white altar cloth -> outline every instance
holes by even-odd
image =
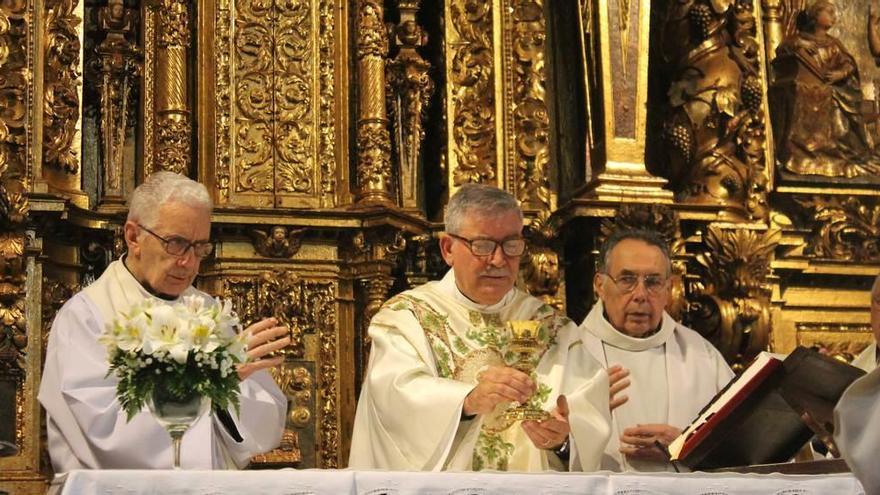
[[[335,495],[346,494],[369,495],[460,495],[559,494],[648,495],[681,494],[696,495],[864,495],[862,487],[851,474],[805,475],[713,473],[695,473],[685,474],[663,473],[627,474],[613,473],[452,473],[325,470],[198,471],[79,470],[72,471],[58,481],[63,495],[221,495],[225,494],[298,495]]]

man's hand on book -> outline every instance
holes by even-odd
[[[628,401],[628,395],[617,395],[630,385],[629,374],[629,370],[624,368],[620,365],[615,364],[606,369],[609,376],[609,409],[612,411]]]
[[[620,438],[620,452],[631,458],[659,461],[666,461],[668,456],[657,448],[654,442],[659,441],[662,445],[667,446],[681,434],[681,430],[670,425],[660,424],[647,424],[626,428]]]
[[[557,449],[564,443],[570,432],[570,426],[568,421],[569,411],[566,399],[564,395],[560,395],[557,399],[557,406],[551,413],[551,418],[541,421],[522,421],[522,427],[532,442],[537,448],[549,450]]]
[[[492,366],[477,374],[478,385],[464,399],[463,409],[464,415],[485,414],[491,412],[499,402],[516,402],[521,404],[526,403],[536,389],[535,385],[528,375],[516,369],[510,367]]]

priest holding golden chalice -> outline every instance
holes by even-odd
[[[356,469],[418,470],[595,471],[610,432],[607,374],[587,352],[575,324],[547,304],[515,287],[519,265],[526,248],[522,213],[516,200],[507,192],[491,186],[466,183],[455,193],[447,205],[445,232],[440,239],[441,254],[451,268],[444,278],[402,293],[387,301],[370,322],[369,335],[373,339],[369,362],[356,414],[349,466]]]

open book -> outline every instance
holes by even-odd
[[[823,435],[830,435],[834,406],[846,387],[865,372],[847,364],[799,346],[789,357],[762,352],[743,373],[731,381],[699,414],[697,418],[669,447],[671,461],[695,470],[784,462],[788,460],[811,438],[814,433],[801,417],[809,414],[809,423]]]

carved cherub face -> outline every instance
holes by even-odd
[[[821,1],[816,2],[810,10],[811,16],[814,20],[816,27],[827,29],[831,28],[836,23],[837,19],[836,8],[831,2]]]
[[[277,226],[272,229],[272,239],[277,243],[283,242],[286,238],[287,234],[285,227]]]

